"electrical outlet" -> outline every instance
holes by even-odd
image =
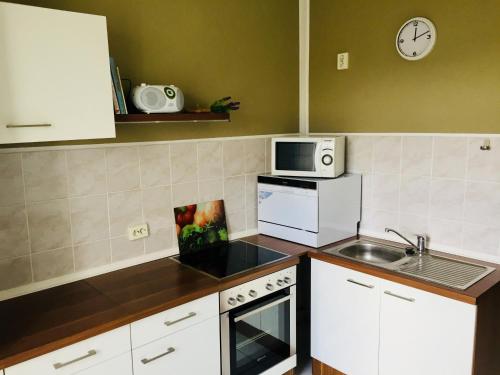
[[[348,69],[349,65],[349,53],[347,52],[343,53],[341,53],[337,55],[337,69],[340,70],[344,70]]]
[[[130,226],[128,229],[128,239],[131,240],[136,240],[141,238],[148,237],[149,235],[148,225],[146,224],[139,224],[141,225]]]

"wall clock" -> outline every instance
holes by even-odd
[[[435,26],[429,19],[421,17],[415,17],[405,22],[398,31],[396,39],[396,48],[399,54],[405,59],[414,61],[421,59],[430,53],[435,44],[437,35]]]

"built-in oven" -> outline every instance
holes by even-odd
[[[272,375],[280,375],[294,368],[297,364],[296,349],[296,292],[295,279],[295,267],[260,278],[234,288],[221,292],[221,333],[222,375],[255,375],[259,374]]]

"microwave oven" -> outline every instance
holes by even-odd
[[[344,173],[345,165],[345,136],[332,136],[330,137],[286,137],[272,138],[272,148],[271,152],[272,168],[272,174],[280,176],[313,177],[326,178],[336,178]]]

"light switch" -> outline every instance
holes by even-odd
[[[344,70],[348,69],[349,65],[349,54],[348,52],[344,52],[337,55],[337,69],[340,70]]]

